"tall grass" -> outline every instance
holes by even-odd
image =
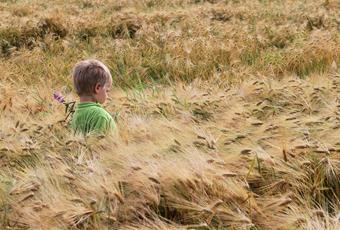
[[[299,1],[132,1],[33,1],[4,1],[0,3],[2,22],[0,26],[0,68],[2,76],[0,83],[0,229],[339,229],[339,199],[340,147],[339,136],[340,92],[338,19],[339,14],[337,2]],[[72,92],[70,70],[78,60],[90,57],[100,58],[108,65],[114,77],[114,88],[105,107],[117,120],[119,133],[113,136],[90,137],[74,136],[64,121],[64,107],[51,100],[54,90],[61,90],[69,102],[77,99]]]

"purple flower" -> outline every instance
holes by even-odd
[[[57,91],[53,93],[53,98],[60,103],[64,103],[65,101],[65,100],[61,93]]]

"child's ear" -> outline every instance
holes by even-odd
[[[95,94],[99,93],[99,92],[101,85],[100,83],[97,83],[94,88],[94,92]]]

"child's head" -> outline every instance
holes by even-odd
[[[73,70],[73,78],[74,86],[78,95],[81,97],[89,97],[102,104],[106,101],[107,95],[107,91],[111,88],[112,82],[112,78],[109,69],[101,62],[95,59],[89,59],[87,60],[81,61],[76,64]]]

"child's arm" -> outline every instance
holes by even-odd
[[[114,121],[111,117],[109,118],[104,116],[100,116],[97,120],[97,121],[94,126],[94,130],[95,130],[100,133],[107,133],[109,131],[116,131],[116,125]]]

